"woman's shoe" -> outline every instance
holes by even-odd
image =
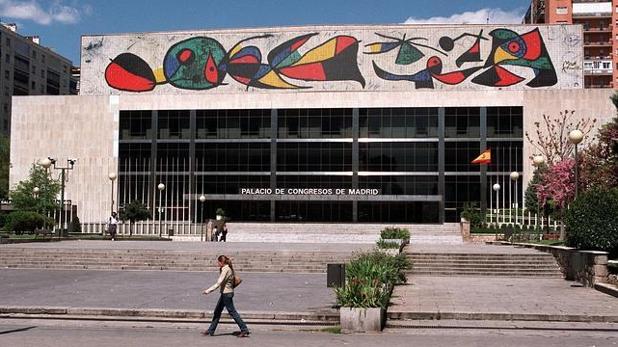
[[[246,337],[249,337],[250,333],[248,332],[242,332],[236,336],[240,338]]]
[[[200,333],[204,336],[213,336],[215,335],[208,332],[210,331],[204,331]]]

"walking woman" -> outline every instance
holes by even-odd
[[[219,322],[223,308],[225,307],[236,323],[239,327],[240,331],[237,336],[240,337],[249,337],[249,331],[247,327],[236,310],[233,303],[234,289],[234,270],[230,259],[226,255],[221,255],[217,258],[217,262],[220,269],[220,274],[216,283],[208,289],[204,290],[203,294],[208,294],[219,288],[221,295],[216,306],[211,323],[207,331],[201,333],[206,336],[213,336]]]

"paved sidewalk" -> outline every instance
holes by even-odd
[[[215,283],[218,273],[157,271],[97,271],[45,270],[18,270],[0,269],[0,306],[92,307],[139,309],[167,309],[212,311],[220,294],[215,292],[208,295],[201,294],[202,290]],[[313,312],[327,310],[336,302],[332,289],[326,287],[326,274],[252,273],[240,273],[243,279],[242,285],[237,288],[234,299],[238,311]]]
[[[396,286],[388,313],[390,318],[439,319],[497,319],[506,320],[515,319],[556,321],[557,320],[582,321],[593,320],[611,322],[618,322],[618,299],[590,288],[582,287],[580,283],[556,279],[534,278],[456,277],[430,277],[414,276],[408,279],[408,285]]]

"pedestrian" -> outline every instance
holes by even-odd
[[[226,237],[228,232],[226,223],[224,224],[222,229],[220,241],[225,242],[226,242]]]
[[[213,241],[218,242],[219,240],[219,231],[217,226],[215,225],[213,229],[213,233],[214,239]]]
[[[211,323],[208,329],[202,333],[205,336],[213,336],[219,322],[223,308],[225,307],[240,329],[240,332],[234,333],[239,337],[248,337],[250,333],[247,327],[236,310],[233,303],[234,287],[240,283],[236,281],[235,273],[230,258],[224,255],[220,255],[217,259],[217,264],[220,270],[220,274],[216,283],[209,288],[203,291],[203,294],[208,294],[219,288],[221,294],[214,311]]]
[[[109,217],[108,224],[108,230],[111,236],[111,241],[115,241],[116,234],[118,221],[117,214],[116,212],[112,212],[111,216]]]

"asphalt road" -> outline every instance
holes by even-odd
[[[206,327],[194,324],[176,325],[120,323],[20,320],[0,320],[0,346],[64,347],[143,346],[155,347],[184,346],[218,346],[232,344],[238,346],[292,346],[296,347],[315,346],[445,346],[498,346],[505,347],[538,346],[549,347],[618,346],[618,335],[615,331],[597,331],[565,330],[553,331],[509,330],[435,329],[407,329],[378,334],[344,335],[315,331],[295,331],[280,327],[254,327],[250,338],[238,339],[231,334],[235,327],[231,325],[221,326],[216,337],[202,337],[199,332]]]

